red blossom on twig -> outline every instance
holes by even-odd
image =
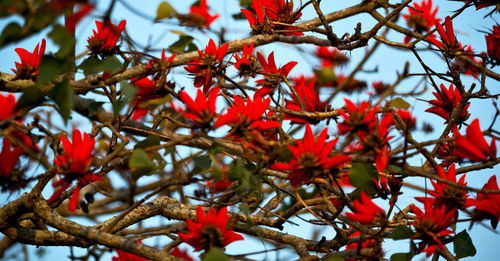
[[[17,104],[15,96],[12,94],[5,95],[0,94],[0,108],[2,108],[0,111],[0,122],[3,121],[7,120],[16,115],[18,111],[15,108]]]
[[[83,3],[82,5],[77,12],[71,14],[65,17],[65,27],[68,32],[73,33],[75,32],[76,26],[80,21],[82,19],[93,10],[94,6],[93,4],[89,3]]]
[[[487,48],[487,52],[492,64],[495,65],[500,65],[500,26],[496,25],[494,25],[490,34],[485,35],[485,37]]]
[[[40,65],[42,57],[45,52],[46,43],[45,39],[42,38],[41,45],[38,43],[32,53],[23,48],[16,48],[15,51],[18,55],[21,61],[22,62],[15,62],[16,69],[11,69],[16,76],[12,79],[12,81],[20,79],[23,79],[35,81],[36,77],[38,74],[38,68]]]
[[[117,43],[121,34],[126,24],[126,20],[123,20],[117,25],[112,24],[108,19],[104,23],[96,20],[95,23],[98,31],[93,30],[93,35],[88,38],[88,48],[92,54],[104,56],[111,55],[115,54],[118,49]]]
[[[227,211],[226,207],[222,207],[218,212],[213,208],[211,208],[206,216],[200,204],[197,209],[197,214],[198,224],[188,219],[186,223],[189,233],[177,233],[180,239],[195,248],[195,251],[205,250],[206,251],[213,247],[223,248],[234,241],[244,240],[243,236],[236,233],[227,226],[230,219],[227,215]]]
[[[489,219],[491,220],[492,227],[495,228],[500,220],[500,193],[483,193],[479,192],[476,199],[469,199],[469,204],[475,206],[473,217],[474,220]],[[482,190],[500,190],[497,181],[496,175],[492,175],[489,179],[487,183],[482,187]]]
[[[239,71],[239,75],[240,77],[245,76],[250,76],[255,77],[255,76],[257,72],[257,67],[256,58],[253,54],[253,41],[250,46],[247,46],[246,43],[243,43],[243,52],[241,58],[236,52],[234,55],[235,60],[236,58],[236,62],[233,66]]]
[[[255,92],[255,97],[264,97],[264,96],[272,93],[279,83],[283,81],[283,77],[287,77],[290,72],[299,62],[293,61],[289,62],[278,69],[275,62],[274,56],[274,52],[271,52],[268,56],[267,61],[261,53],[257,53],[258,60],[261,65],[263,69],[262,72],[264,75],[264,79],[258,80],[255,82],[259,85],[263,87]]]
[[[176,257],[189,261],[194,261],[194,259],[188,254],[187,249],[182,250],[178,247],[176,247],[170,251],[169,254]]]
[[[207,0],[201,0],[199,4],[200,5],[193,5],[190,7],[190,11],[189,15],[192,20],[198,21],[199,28],[200,27],[209,27],[213,21],[215,21],[219,16],[218,14],[212,15],[208,12],[208,9]]]
[[[330,68],[347,63],[349,59],[345,54],[336,48],[334,47],[322,46],[318,46],[315,52],[315,55],[321,59],[321,67],[324,68]]]
[[[489,145],[486,141],[480,127],[478,119],[475,119],[467,128],[465,137],[460,134],[456,128],[454,132],[456,146],[455,154],[460,157],[468,159],[472,161],[487,161],[489,157],[491,159],[496,159],[496,140],[494,136]]]
[[[408,8],[409,13],[402,16],[406,20],[409,27],[414,29],[414,31],[420,34],[427,33],[430,31],[435,22],[441,22],[441,18],[435,18],[438,11],[438,6],[434,10],[432,0],[422,0],[421,4],[417,3],[413,3],[413,8]],[[408,44],[413,36],[407,35],[404,40],[404,44]]]
[[[325,172],[329,173],[333,169],[337,169],[350,161],[350,157],[343,154],[332,156],[330,154],[335,146],[337,141],[337,138],[326,143],[327,133],[327,128],[324,129],[316,139],[309,124],[307,124],[305,134],[303,140],[297,140],[295,146],[289,144],[288,146],[294,157],[289,163],[278,162],[271,165],[271,168],[278,170],[287,170],[292,172],[288,176],[290,183],[294,188],[304,183],[309,183],[314,177],[323,177]]]
[[[183,90],[179,92],[179,97],[186,106],[187,111],[184,116],[194,122],[193,128],[209,128],[213,119],[215,118],[216,112],[216,100],[220,91],[220,88],[215,88],[210,90],[207,96],[199,89],[197,91],[196,99],[194,100]]]
[[[428,37],[429,40],[440,49],[447,55],[454,55],[460,48],[459,42],[456,39],[452,22],[451,18],[448,15],[445,19],[445,27],[444,29],[440,22],[436,20],[435,24],[437,32],[438,32],[441,39],[441,42],[432,37]]]
[[[321,102],[319,95],[315,88],[315,83],[314,79],[306,82],[306,80],[303,75],[302,77],[296,79],[293,87],[299,96],[300,103],[296,96],[291,94],[292,100],[286,100],[286,108],[292,110],[297,111],[301,111],[300,104],[303,104],[305,111],[312,112],[322,112],[326,111],[327,107],[327,102]],[[316,124],[320,122],[320,119],[303,118],[296,116],[286,114],[284,120],[290,120],[294,123],[304,123],[308,122],[312,124]]]
[[[433,95],[437,98],[434,100],[430,100],[429,103],[433,106],[425,110],[427,112],[433,113],[445,119],[446,124],[448,122],[454,109],[457,108],[462,99],[462,97],[458,89],[451,84],[448,89],[442,84],[440,84],[441,90],[440,92],[433,92]],[[457,124],[461,124],[468,119],[470,115],[468,112],[469,103],[463,109],[459,116],[457,120],[456,119]]]
[[[252,0],[253,5],[251,7],[255,12],[255,16],[251,11],[244,9],[240,9],[243,14],[247,19],[252,29],[252,34],[272,34],[276,31],[285,31],[283,32],[279,32],[285,35],[303,35],[303,32],[285,32],[288,30],[297,30],[297,27],[290,26],[302,16],[301,10],[293,11],[293,2],[288,0]]]
[[[385,211],[373,202],[370,197],[369,197],[362,191],[360,197],[361,201],[355,200],[353,201],[354,209],[354,213],[348,212],[344,213],[346,217],[361,224],[370,224],[376,221],[382,221],[385,217]]]

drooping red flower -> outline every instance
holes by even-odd
[[[258,80],[255,82],[259,85],[263,87],[255,92],[255,97],[263,97],[273,92],[276,87],[283,81],[283,77],[287,77],[290,72],[299,62],[293,61],[289,62],[278,69],[275,62],[274,56],[274,52],[271,52],[268,56],[267,61],[261,53],[257,53],[257,55],[259,62],[263,68],[262,73],[264,73],[264,79]]]
[[[17,114],[17,112],[15,108],[17,104],[15,96],[12,94],[5,95],[5,96],[0,93],[0,107],[2,108],[0,111],[0,122],[9,119]]]
[[[292,100],[286,100],[286,108],[292,110],[297,111],[301,111],[300,103],[303,103],[305,111],[312,112],[324,112],[327,107],[327,102],[321,102],[319,97],[319,93],[315,90],[315,80],[306,81],[303,75],[301,78],[297,78],[295,82],[294,88],[297,93],[299,97],[300,101],[294,96],[296,95],[291,94]],[[320,119],[303,118],[296,116],[286,114],[284,120],[291,120],[292,124],[295,123],[304,123],[308,122],[312,124],[316,124],[320,122]]]
[[[88,14],[91,12],[94,7],[94,5],[90,3],[83,3],[80,7],[78,11],[69,15],[65,17],[65,27],[68,32],[73,33],[75,32],[76,26],[80,21],[82,19]]]
[[[492,221],[492,225],[495,229],[500,219],[500,193],[481,193],[479,192],[476,199],[469,199],[470,204],[475,206],[473,217],[473,219],[477,220],[484,219],[489,219]],[[487,183],[481,188],[484,190],[500,190],[497,182],[496,175],[492,175],[489,179]]]
[[[247,19],[252,29],[252,34],[266,34],[281,33],[285,35],[303,35],[303,32],[286,32],[289,30],[296,30],[299,28],[290,26],[302,16],[301,10],[293,11],[293,2],[288,0],[252,0],[253,5],[251,7],[255,12],[255,16],[251,11],[244,9],[240,9]]]
[[[212,78],[225,70],[225,65],[222,64],[222,61],[227,52],[229,44],[227,43],[217,47],[212,39],[210,40],[204,51],[204,52],[198,50],[199,58],[193,58],[192,61],[187,63],[189,65],[184,67],[185,70],[195,75],[194,82],[194,86],[199,88],[199,87],[203,86],[203,92],[207,93],[212,84]]]
[[[57,200],[66,189],[72,184],[74,180],[77,180],[77,184],[70,199],[68,207],[69,211],[74,211],[76,209],[79,193],[82,188],[91,182],[102,180],[100,176],[89,172],[91,162],[93,158],[92,150],[93,150],[95,142],[95,137],[91,138],[85,131],[82,136],[79,130],[75,129],[73,132],[73,144],[65,137],[61,137],[60,140],[64,149],[64,155],[56,155],[54,162],[59,168],[58,172],[64,176],[60,180],[53,183],[52,185],[57,188],[52,196],[50,197],[49,202],[53,202]]]
[[[427,33],[429,32],[436,22],[441,22],[441,18],[435,18],[438,11],[438,6],[434,10],[432,0],[422,0],[421,4],[417,3],[413,3],[413,8],[408,8],[409,13],[402,16],[406,20],[409,27],[414,29],[414,31],[420,34]],[[409,43],[412,37],[412,36],[407,35],[404,40],[405,44]]]
[[[263,119],[263,115],[269,107],[270,102],[270,98],[265,99],[257,98],[252,101],[249,97],[246,102],[239,96],[234,96],[234,103],[232,107],[227,110],[226,114],[220,116],[214,124],[214,128],[217,128],[223,125],[228,125],[232,127],[228,135],[236,139],[243,137],[254,130],[261,132],[267,131],[279,127],[280,123],[276,121]]]
[[[369,197],[362,191],[360,197],[361,201],[355,200],[353,201],[354,209],[354,213],[348,212],[345,213],[345,216],[350,219],[358,222],[362,224],[370,224],[376,221],[380,221],[385,219],[385,211],[373,202],[370,197]]]
[[[178,247],[177,247],[173,249],[168,253],[171,254],[173,256],[184,259],[185,260],[190,261],[194,261],[194,259],[188,254],[187,249],[182,250]]]
[[[31,79],[33,82],[38,74],[38,68],[40,65],[42,57],[45,52],[46,43],[45,39],[42,39],[41,44],[37,44],[32,53],[31,53],[25,49],[21,48],[16,48],[15,51],[18,55],[21,61],[22,62],[15,62],[16,69],[11,69],[16,76],[12,79],[12,81],[20,79],[24,79],[26,80]]]
[[[500,65],[500,26],[496,25],[494,25],[490,34],[485,35],[485,38],[487,46],[487,52],[492,64],[495,65]]]
[[[345,110],[339,108],[338,112],[345,120],[337,125],[339,132],[342,135],[349,133],[349,132],[357,134],[361,138],[365,136],[370,132],[375,129],[378,120],[376,114],[379,108],[378,106],[372,107],[369,102],[365,101],[361,102],[357,107],[350,99],[344,98],[345,106]]]
[[[458,188],[454,186],[443,183],[438,181],[430,180],[435,190],[428,190],[427,192],[434,197],[433,198],[421,197],[416,197],[416,199],[422,202],[429,201],[433,205],[437,207],[445,206],[447,210],[462,209],[468,208],[469,206],[468,196],[466,190]],[[446,173],[441,166],[437,166],[435,169],[439,177],[440,177],[454,183],[465,186],[468,184],[465,181],[465,174],[457,181],[456,175],[455,164],[452,164]]]
[[[206,216],[200,204],[197,209],[197,214],[198,224],[188,219],[186,223],[189,233],[177,233],[180,239],[195,248],[195,251],[203,250],[207,251],[212,247],[223,248],[234,241],[244,240],[243,236],[236,233],[227,226],[230,219],[227,215],[227,211],[226,207],[222,207],[218,212],[213,208],[211,208]]]
[[[130,80],[132,84],[137,90],[136,97],[132,100],[131,104],[137,107],[135,109],[131,117],[133,120],[137,120],[141,119],[146,115],[148,111],[148,107],[146,103],[147,101],[158,97],[158,96],[153,94],[155,89],[156,81],[152,80],[147,77],[142,77],[144,78],[136,79],[134,78]]]
[[[322,46],[318,46],[315,52],[315,55],[321,59],[321,67],[324,68],[329,68],[336,67],[336,66],[344,64],[349,61],[349,58],[342,52],[335,47]]]
[[[126,24],[126,20],[121,21],[118,26],[113,24],[107,19],[104,23],[96,20],[95,23],[98,31],[93,30],[93,35],[88,38],[88,48],[92,54],[104,56],[111,55],[115,54],[119,47],[117,43],[122,32]]]
[[[19,159],[19,158],[24,152],[22,148],[18,146],[13,146],[11,142],[8,138],[4,138],[3,141],[2,151],[0,153],[0,180],[4,180],[10,177],[13,169]]]
[[[489,145],[486,141],[480,127],[478,119],[475,119],[467,128],[465,137],[460,134],[457,129],[454,130],[454,134],[456,146],[455,154],[460,157],[468,159],[471,161],[487,161],[489,157],[491,159],[496,159],[496,140],[494,136]]]
[[[309,124],[307,124],[305,134],[303,140],[297,140],[295,146],[291,145],[287,145],[294,157],[287,163],[279,162],[271,165],[271,169],[291,171],[291,172],[288,176],[291,186],[296,187],[304,183],[306,184],[316,177],[322,177],[326,170],[329,174],[331,170],[337,170],[350,160],[349,156],[342,154],[331,156],[330,155],[337,142],[337,138],[326,143],[327,133],[327,128],[324,129],[316,139]]]
[[[117,249],[116,250],[118,257],[114,256],[112,257],[112,261],[148,261],[148,259],[143,257],[138,256],[134,254],[128,253],[128,252]],[[141,241],[138,241],[138,243],[141,243]]]
[[[433,38],[429,37],[428,39],[435,45],[440,49],[447,55],[454,55],[455,52],[460,49],[459,43],[456,39],[452,22],[451,18],[448,15],[445,19],[445,29],[438,20],[434,23],[441,39],[441,42]]]
[[[458,89],[451,84],[448,89],[442,84],[440,84],[441,90],[439,93],[433,91],[433,95],[437,98],[434,100],[430,100],[429,103],[433,106],[425,110],[427,112],[433,113],[445,119],[446,124],[449,120],[451,115],[454,109],[457,108],[462,99],[462,97]],[[468,112],[469,103],[463,109],[459,116],[457,120],[457,124],[461,124],[468,119],[470,115]]]
[[[424,200],[425,213],[419,208],[414,205],[410,206],[412,212],[416,215],[416,219],[412,223],[412,225],[415,229],[416,233],[412,238],[421,240],[417,249],[418,252],[425,252],[428,257],[434,253],[438,248],[445,249],[442,241],[446,236],[455,233],[451,230],[446,229],[451,225],[455,215],[456,209],[451,211],[446,209],[445,205],[438,207],[433,205],[430,200]]]
[[[216,100],[220,91],[220,88],[215,88],[210,90],[207,96],[198,88],[197,91],[196,99],[194,100],[183,90],[179,92],[179,97],[186,106],[187,112],[183,114],[187,118],[191,120],[194,124],[192,128],[209,128],[213,119],[215,118],[216,112]]]
[[[255,77],[256,75],[258,66],[257,65],[256,58],[253,54],[253,41],[249,47],[244,42],[243,45],[243,52],[241,58],[236,52],[234,55],[235,60],[236,58],[236,62],[234,66],[239,72],[238,76],[239,75],[240,77],[247,76]]]

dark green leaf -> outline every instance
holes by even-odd
[[[17,23],[16,22],[12,22],[5,26],[0,36],[0,46],[4,46],[6,44],[22,39],[23,35],[21,34],[22,30],[21,26]]]
[[[178,40],[172,44],[169,48],[176,51],[181,52],[186,52],[193,48],[193,45],[196,51],[196,47],[192,42],[194,38],[191,36],[184,34],[180,34],[179,40]],[[186,47],[189,47],[187,50]]]
[[[135,87],[131,84],[125,81],[121,81],[123,82],[120,82],[120,90],[124,95],[127,101],[133,100],[137,94],[138,88]]]
[[[48,35],[53,41],[56,45],[57,44],[60,48],[57,54],[58,56],[59,57],[65,57],[73,52],[74,50],[75,45],[76,41],[73,35],[69,34],[67,30],[61,25],[58,24],[54,26],[52,30]]]
[[[44,84],[49,82],[55,79],[58,75],[62,74],[65,70],[65,61],[61,59],[58,59],[52,56],[46,55],[42,57],[42,59],[41,63],[39,67],[39,73],[37,77],[37,84]]]
[[[331,82],[335,81],[337,76],[333,70],[334,69],[328,68],[323,68],[325,69],[315,70],[314,71],[315,75],[317,76],[320,82]]]
[[[60,114],[66,123],[70,116],[72,110],[73,104],[73,90],[71,87],[67,78],[66,78],[61,82],[56,84],[51,91],[50,94],[51,99],[55,102],[59,110]]]
[[[78,68],[82,69],[85,76],[87,76],[92,74],[96,74],[103,71],[101,62],[98,58],[93,56],[90,56],[82,62],[78,67]]]
[[[210,167],[212,163],[212,159],[211,161],[210,157],[202,156],[197,156],[193,158],[193,161],[196,167],[197,167],[202,171],[207,169],[210,168]]]
[[[46,100],[45,96],[42,94],[38,87],[35,86],[25,89],[17,104],[16,105],[16,109],[20,109],[28,107],[36,106]]]
[[[89,116],[94,116],[102,106],[105,103],[103,102],[92,102],[89,106]]]
[[[141,149],[135,149],[132,153],[132,154],[129,160],[129,168],[133,171],[131,172],[133,180],[136,180],[142,176],[145,175],[149,174],[155,170],[156,168],[155,164],[152,161],[145,152]]]
[[[150,135],[145,139],[134,146],[135,149],[139,149],[137,148],[143,149],[148,147],[155,146],[160,144],[160,137],[156,135]]]
[[[410,261],[412,258],[414,256],[409,253],[395,253],[397,254],[393,254],[390,258],[390,261]]]
[[[346,260],[342,257],[338,256],[331,256],[333,257],[329,257],[325,260],[328,261],[342,261]]]
[[[109,56],[111,57],[106,57],[102,62],[102,69],[104,72],[111,73],[115,73],[119,70],[121,69],[122,64],[119,59],[113,56]]]
[[[349,176],[348,174],[349,181],[354,187],[358,187],[361,186],[366,183],[369,182],[373,183],[372,177],[373,178],[377,180],[379,179],[378,170],[371,164],[358,162],[354,162],[352,165],[351,169],[349,171]]]
[[[453,244],[454,242],[454,251],[456,255],[457,258],[469,257],[470,256],[475,256],[476,252],[476,249],[469,235],[466,231],[465,228],[464,230],[457,234],[454,239]]]
[[[282,162],[288,162],[293,159],[294,156],[293,155],[288,147],[289,146],[281,146],[277,160],[277,161]]]
[[[391,106],[395,107],[395,108],[407,110],[410,106],[406,101],[399,97],[398,97],[394,99],[390,102]]]
[[[411,237],[415,234],[414,233],[409,227],[403,225],[399,225],[389,234],[388,238],[391,238],[395,240],[406,239]]]
[[[213,247],[207,252],[203,260],[206,261],[227,261],[231,260],[230,258],[225,255],[224,251],[219,248]]]
[[[176,11],[175,10],[168,2],[164,1],[159,4],[157,11],[156,20],[159,20],[167,18],[171,18],[175,15]]]

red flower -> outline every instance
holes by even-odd
[[[438,181],[430,180],[434,188],[435,189],[427,192],[435,198],[420,197],[416,197],[416,199],[422,202],[429,201],[433,205],[437,207],[446,206],[446,209],[449,210],[464,209],[470,206],[466,190],[462,189]],[[439,177],[460,185],[466,186],[467,184],[465,181],[465,174],[457,181],[456,177],[455,164],[451,164],[446,174],[440,165],[436,167],[436,171]]]
[[[300,18],[302,14],[299,10],[293,12],[293,2],[286,0],[252,0],[253,5],[251,7],[255,12],[255,16],[251,11],[244,9],[240,9],[247,19],[252,29],[252,33],[257,34],[272,34],[276,31],[279,31],[285,35],[303,35],[303,32],[285,32],[288,30],[297,30],[298,28],[293,26],[283,25],[284,24],[292,24]]]
[[[88,47],[91,53],[95,55],[99,55],[103,56],[115,54],[118,49],[117,43],[122,32],[126,24],[126,20],[121,21],[118,26],[114,25],[108,19],[104,23],[96,20],[97,31],[93,29],[93,35],[88,38]]]
[[[406,110],[399,109],[395,111],[401,118],[405,124],[407,128],[411,129],[415,127],[416,123],[416,118],[412,116],[410,112]]]
[[[257,70],[256,58],[253,54],[253,41],[249,48],[244,42],[243,45],[243,53],[241,58],[236,52],[234,55],[235,60],[236,58],[236,64],[235,62],[234,66],[239,72],[239,76],[250,76],[255,77]]]
[[[227,171],[228,171],[228,167],[226,165],[222,165],[221,167],[222,173],[223,171],[222,178],[221,176],[218,180],[216,179],[211,179],[206,181],[206,184],[209,189],[211,193],[218,193],[223,192],[229,188],[234,182],[230,180],[229,179]]]
[[[117,249],[116,251],[118,255],[118,257],[113,256],[112,259],[112,261],[148,261],[148,259],[143,257],[138,256],[124,251]],[[141,243],[141,241],[138,241],[138,243]]]
[[[372,108],[369,102],[365,101],[361,102],[357,107],[350,99],[344,98],[345,106],[345,111],[339,108],[338,112],[345,120],[337,125],[340,134],[343,135],[349,132],[358,134],[357,135],[361,138],[365,136],[370,132],[375,129],[378,120],[377,115],[378,105]]]
[[[430,100],[429,103],[433,106],[425,110],[427,112],[433,113],[445,119],[446,124],[449,120],[451,115],[454,109],[458,107],[459,104],[462,99],[462,97],[458,89],[451,84],[448,89],[441,83],[441,93],[433,92],[433,95],[437,98],[434,100]],[[470,114],[467,112],[469,105],[468,103],[463,109],[460,115],[457,120],[457,123],[460,124],[469,118]]]
[[[0,122],[9,119],[17,114],[17,112],[15,109],[16,105],[17,105],[15,96],[13,94],[9,94],[5,96],[1,94],[0,95],[0,107],[2,108],[0,111]]]
[[[305,111],[312,112],[324,112],[327,107],[327,102],[321,102],[319,96],[315,89],[315,81],[311,80],[306,83],[304,76],[300,78],[296,79],[295,83],[294,88],[299,96],[300,102],[296,99],[295,95],[291,95],[294,100],[286,100],[286,108],[292,110],[297,111],[301,111],[300,103],[304,104]],[[284,120],[290,120],[294,123],[304,123],[308,122],[312,124],[317,124],[321,120],[317,119],[306,119],[299,117],[286,114]]]
[[[288,177],[292,186],[296,187],[303,183],[309,183],[313,178],[323,175],[325,171],[329,171],[331,169],[336,169],[342,166],[350,160],[349,156],[341,154],[330,157],[330,154],[335,146],[338,139],[335,139],[325,143],[327,136],[327,128],[324,128],[316,140],[309,124],[307,124],[305,134],[302,141],[298,140],[296,142],[296,146],[290,145],[288,147],[293,155],[293,159],[288,163],[279,162],[271,165],[271,168],[279,170],[287,170],[291,171]]]
[[[201,0],[199,6],[193,4],[190,8],[190,16],[196,18],[193,20],[199,20],[200,22],[201,27],[209,27],[211,23],[219,17],[219,15],[218,14],[212,15],[208,13],[208,9],[207,2],[206,0]]]
[[[134,120],[138,120],[143,118],[147,114],[148,110],[146,102],[151,99],[158,97],[153,95],[156,83],[152,79],[151,81],[148,77],[144,77],[139,79],[134,79],[136,78],[131,79],[133,86],[137,88],[136,96],[132,102],[136,107],[134,112],[131,118]]]
[[[412,212],[416,215],[416,219],[412,223],[417,233],[411,238],[423,240],[419,244],[417,251],[421,252],[425,252],[428,257],[434,253],[439,248],[444,249],[444,246],[441,241],[448,235],[455,233],[451,230],[446,230],[451,224],[455,215],[456,209],[452,211],[447,210],[444,205],[440,207],[434,206],[430,200],[424,200],[425,213],[419,208],[414,205],[410,206]]]
[[[216,247],[223,248],[232,242],[245,239],[241,235],[236,233],[227,226],[230,219],[227,215],[227,211],[226,207],[222,207],[218,212],[213,208],[211,208],[206,216],[200,204],[197,209],[197,214],[198,224],[188,219],[186,222],[189,233],[177,233],[180,239],[195,248],[195,251],[203,250],[207,251],[212,247]]]
[[[211,123],[214,118],[216,114],[216,100],[220,91],[220,88],[215,88],[210,90],[207,98],[205,95],[200,89],[197,89],[196,101],[191,98],[185,91],[181,90],[179,93],[179,97],[186,106],[187,111],[184,116],[194,122],[193,128],[205,128],[210,127]]]
[[[491,219],[493,227],[496,228],[496,226],[500,220],[500,193],[477,193],[477,199],[470,199],[470,204],[475,205],[474,215],[474,219]],[[482,188],[484,190],[499,190],[499,188],[496,177],[494,174]]]
[[[70,200],[68,207],[70,211],[74,211],[77,205],[79,190],[91,182],[102,180],[102,178],[95,174],[89,173],[90,164],[93,157],[92,152],[95,142],[95,138],[90,138],[88,134],[84,132],[83,135],[83,139],[79,130],[75,129],[73,132],[73,144],[65,137],[61,137],[60,140],[63,146],[65,154],[63,155],[56,155],[54,162],[57,165],[64,177],[58,181],[53,183],[53,187],[58,187],[52,196],[50,197],[49,202],[53,202],[57,200],[64,191],[71,185],[74,180],[77,180],[77,184]]]
[[[268,57],[266,62],[265,57],[261,53],[257,53],[258,59],[263,68],[264,78],[255,82],[259,85],[264,87],[256,91],[254,97],[263,97],[273,92],[274,88],[283,80],[283,77],[287,77],[290,72],[299,62],[293,61],[289,62],[278,69],[275,62],[274,56],[274,52],[271,52]]]
[[[382,254],[383,256],[382,250],[380,246],[380,244],[378,244],[376,240],[372,239],[367,239],[369,240],[362,241],[361,244],[361,249],[366,248],[370,248],[380,250],[380,254]],[[347,244],[345,249],[348,250],[356,250],[356,252],[359,248],[359,243],[357,242],[353,242],[355,243]],[[347,237],[352,238],[357,237],[361,235],[361,231],[357,231]],[[346,258],[346,260],[350,261],[361,260],[366,260],[362,258]]]
[[[171,254],[173,256],[189,261],[194,261],[194,259],[188,254],[187,249],[182,250],[178,247],[177,247],[173,249],[168,253]]]
[[[489,58],[490,58],[493,65],[500,65],[500,26],[494,25],[490,34],[486,35],[485,34],[485,38],[487,46],[487,51]]]
[[[24,152],[22,148],[19,146],[12,146],[11,142],[8,138],[4,138],[3,141],[2,151],[0,153],[0,179],[3,180],[10,178],[12,173],[11,173],[19,158]]]
[[[413,8],[408,8],[409,13],[402,16],[406,20],[409,27],[414,29],[418,34],[428,33],[434,24],[436,22],[440,23],[441,19],[439,18],[436,19],[436,15],[438,11],[438,7],[432,10],[433,6],[432,0],[424,0],[419,4],[414,2]],[[407,35],[404,40],[405,44],[407,44],[411,41],[412,36]]]
[[[446,31],[443,27],[440,22],[436,20],[435,23],[436,28],[441,38],[441,42],[440,42],[433,38],[429,37],[428,39],[435,45],[440,49],[447,54],[453,55],[456,51],[460,49],[459,43],[456,39],[452,22],[451,18],[448,15],[445,19],[445,25]]]
[[[487,161],[489,156],[490,159],[496,159],[496,148],[495,137],[493,137],[489,145],[488,145],[480,128],[479,121],[480,120],[476,119],[466,128],[466,137],[463,137],[455,128],[454,132],[456,147],[455,154],[460,157],[468,159],[472,161]]]
[[[237,138],[243,137],[254,130],[260,131],[260,132],[269,130],[280,126],[280,122],[269,120],[265,121],[261,118],[270,105],[270,98],[263,100],[261,98],[257,98],[253,101],[249,98],[247,98],[246,104],[240,96],[234,96],[234,103],[232,107],[227,110],[226,114],[220,116],[215,123],[213,127],[217,128],[223,125],[228,125],[232,127],[228,135]]]
[[[225,67],[222,63],[222,59],[223,59],[227,51],[229,44],[227,43],[219,47],[217,47],[212,39],[211,38],[203,53],[198,49],[199,58],[193,58],[191,62],[187,63],[190,66],[185,66],[184,69],[189,72],[195,75],[194,84],[195,87],[199,87],[203,86],[204,93],[207,93],[212,84],[212,77],[215,76],[224,71]]]
[[[361,192],[361,202],[357,200],[353,200],[354,208],[354,213],[348,212],[344,213],[346,217],[361,224],[370,224],[376,220],[381,220],[385,218],[385,211],[373,202],[370,197],[369,197],[363,192]]]
[[[475,78],[479,75],[480,71],[480,70],[474,67],[467,62],[461,59],[455,59],[452,64],[452,68],[460,73],[462,73],[466,75],[469,75]],[[476,63],[480,65],[482,64],[482,60],[478,59],[475,58],[474,53],[471,46],[470,45],[465,48],[462,47],[461,43],[459,43],[459,49],[462,49],[464,54],[470,59],[471,59]]]
[[[10,80],[27,79],[31,79],[33,82],[38,74],[38,68],[40,65],[42,56],[43,56],[45,51],[46,43],[45,39],[42,39],[41,46],[38,43],[36,46],[32,53],[31,53],[25,49],[21,48],[16,48],[15,51],[21,59],[21,63],[15,62],[16,69],[11,69],[16,76]]]
[[[71,14],[65,17],[65,27],[68,32],[73,33],[75,32],[76,26],[80,21],[82,19],[89,13],[91,12],[94,7],[94,5],[90,3],[83,3],[79,10],[75,13],[71,13]]]
[[[321,58],[321,67],[326,68],[331,68],[340,65],[345,64],[349,59],[344,53],[340,51],[336,48],[335,47],[319,46],[317,48],[315,53],[317,57]]]

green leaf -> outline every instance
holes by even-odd
[[[159,145],[161,140],[159,136],[155,135],[150,135],[145,139],[134,146],[135,149],[142,149],[153,146]]]
[[[121,81],[120,84],[120,90],[124,95],[127,101],[133,100],[135,97],[137,93],[138,89],[128,82],[124,81]]]
[[[167,18],[171,18],[175,15],[176,11],[168,2],[164,1],[159,4],[157,11],[156,20],[159,20]]]
[[[325,260],[328,261],[342,261],[346,260],[342,257],[338,256],[333,256],[329,257]]]
[[[198,167],[201,171],[206,170],[212,165],[212,161],[210,157],[204,156],[197,156],[193,158],[193,161],[196,167]]]
[[[409,253],[395,253],[397,254],[393,254],[390,258],[390,261],[410,261],[412,258],[414,256]]]
[[[39,67],[39,73],[37,77],[37,84],[44,84],[49,82],[55,79],[56,77],[64,72],[66,67],[65,65],[65,61],[63,59],[59,59],[53,56],[45,55],[44,55],[42,59],[41,63]]]
[[[466,231],[465,228],[464,230],[457,234],[454,239],[453,244],[454,242],[454,251],[456,255],[457,258],[469,257],[470,256],[475,256],[476,252],[476,249],[469,235]]]
[[[192,36],[181,33],[175,31],[171,31],[179,35],[179,39],[171,45],[170,46],[169,48],[178,52],[186,52],[190,51],[193,47],[194,45],[195,50],[197,49],[195,45],[191,42],[195,39]],[[187,49],[185,48],[188,47]]]
[[[98,111],[102,106],[105,103],[103,102],[92,102],[89,106],[89,116],[95,116]]]
[[[399,97],[398,97],[394,99],[390,102],[390,105],[396,108],[401,109],[407,110],[410,106],[406,101]]]
[[[224,251],[219,248],[213,247],[206,253],[206,254],[203,260],[206,261],[227,261],[232,260],[227,256],[225,255]]]
[[[277,161],[282,162],[288,162],[293,159],[294,156],[293,155],[288,147],[289,146],[281,146],[280,149],[278,156]]]
[[[33,107],[38,105],[47,99],[45,97],[38,87],[35,86],[25,89],[17,104],[16,105],[16,109],[20,109],[28,107]]]
[[[322,82],[331,82],[335,81],[337,77],[333,69],[329,68],[323,68],[325,69],[315,70],[314,71],[315,75],[317,76],[321,83]]]
[[[109,56],[111,57],[106,57],[102,62],[102,69],[104,72],[111,73],[115,73],[122,68],[122,64],[119,59],[114,56]]]
[[[101,61],[97,57],[93,56],[90,56],[82,62],[78,67],[78,68],[82,69],[85,76],[91,75],[92,74],[96,74],[103,71]]]
[[[52,30],[48,35],[53,41],[56,44],[60,47],[59,51],[57,52],[57,56],[60,57],[65,57],[74,51],[74,46],[75,48],[76,41],[73,35],[69,34],[67,30],[66,30],[62,25],[58,24],[54,26]]]
[[[21,27],[18,23],[14,22],[12,22],[5,26],[0,36],[0,46],[4,46],[6,44],[20,40],[23,36],[21,32],[22,32],[22,28]]]
[[[155,170],[157,169],[156,165],[155,165],[145,152],[141,149],[135,149],[132,153],[132,154],[129,160],[129,167],[131,170],[132,178],[135,180],[139,179],[141,176],[145,175],[150,174]]]
[[[63,119],[66,124],[70,116],[73,105],[73,90],[71,87],[67,78],[66,78],[61,82],[56,84],[51,91],[49,96],[56,104],[59,110],[59,112]]]
[[[406,239],[411,237],[415,234],[414,233],[409,227],[403,225],[399,225],[389,234],[388,238],[393,238],[391,239],[397,240]]]
[[[352,165],[351,170],[350,168],[348,177],[351,184],[355,187],[359,187],[366,183],[366,182],[370,182],[373,183],[372,177],[373,178],[377,180],[379,179],[378,170],[371,164],[358,162],[354,162]]]

